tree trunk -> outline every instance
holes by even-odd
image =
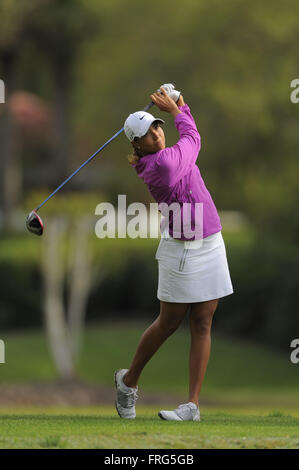
[[[68,319],[71,342],[71,352],[74,362],[76,359],[79,352],[86,308],[91,281],[91,257],[88,245],[88,241],[90,225],[87,218],[81,218],[76,222],[75,231],[73,239],[73,250],[71,254],[71,273],[70,292],[68,310]]]
[[[47,229],[45,233],[45,254],[43,266],[45,285],[45,310],[46,330],[50,349],[57,371],[62,379],[71,379],[75,375],[73,362],[71,353],[69,333],[66,321],[65,312],[63,302],[63,283],[64,279],[63,258],[61,254],[61,237],[62,229],[61,225],[57,219],[48,222]]]

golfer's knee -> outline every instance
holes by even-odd
[[[209,333],[210,333],[211,328],[212,324],[212,318],[208,318],[204,317],[206,318],[193,318],[190,323],[191,328],[192,332],[201,335],[205,335]]]
[[[201,335],[209,334],[211,329],[213,318],[215,312],[215,308],[211,307],[206,307],[208,308],[203,309],[198,313],[195,312],[191,313],[190,318],[190,327],[192,332]]]
[[[158,316],[157,325],[160,330],[161,334],[167,337],[171,335],[176,331],[179,326],[181,322],[181,321],[176,320],[172,319],[167,321],[161,319]]]

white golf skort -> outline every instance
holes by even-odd
[[[171,237],[167,230],[163,232],[155,257],[158,262],[159,272],[159,276],[157,296],[159,300],[167,302],[182,303],[192,303],[206,301],[220,298],[232,294],[233,290],[226,254],[225,246],[221,231],[200,240],[190,241],[185,242]]]

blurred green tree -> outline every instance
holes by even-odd
[[[50,76],[48,84],[53,90],[51,99],[53,103],[53,127],[51,147],[56,176],[60,179],[64,178],[68,172],[69,159],[74,149],[71,143],[70,123],[71,119],[70,95],[72,86],[73,66],[79,49],[83,39],[92,33],[95,24],[92,17],[82,3],[76,0],[66,0],[62,2],[57,0],[35,0],[31,2],[18,2],[14,0],[4,0],[0,5],[1,17],[3,22],[0,34],[0,70],[6,86],[8,101],[18,87],[22,86],[18,77],[26,75],[29,83],[37,71],[41,71],[47,63],[47,71]],[[10,227],[14,211],[20,201],[20,195],[22,190],[20,153],[19,149],[21,140],[9,106],[5,105],[1,110],[1,134],[0,145],[2,169],[1,173],[2,183],[1,205],[6,227]],[[32,67],[29,71],[28,66],[22,56],[24,51],[27,58],[31,55],[33,60]]]
[[[34,0],[31,2],[19,2],[16,0],[3,0],[0,5],[1,28],[0,29],[0,67],[2,78],[5,84],[7,101],[16,88],[17,75],[16,70],[18,60],[22,51],[22,45],[26,37],[26,26],[34,9],[40,7],[44,0]],[[0,198],[3,218],[5,221],[5,227],[9,227],[12,223],[13,215],[13,211],[20,201],[21,185],[19,144],[15,126],[9,106],[1,105],[0,124],[0,139],[1,169],[0,174],[1,182],[0,186],[1,190]]]
[[[49,65],[49,70],[51,74],[51,83],[53,91],[52,99],[54,116],[53,117],[54,132],[53,153],[53,163],[56,169],[56,175],[61,179],[68,175],[71,155],[74,150],[72,135],[70,128],[72,112],[70,98],[73,84],[74,66],[82,41],[91,35],[95,29],[95,23],[84,3],[78,0],[49,0],[44,2],[41,8],[34,10],[27,26],[27,34],[30,41],[32,41],[41,56],[45,57]],[[96,27],[100,27],[98,21]]]

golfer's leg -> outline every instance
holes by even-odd
[[[189,401],[193,402],[198,405],[198,399],[204,378],[210,354],[211,342],[211,328],[213,316],[218,304],[218,299],[214,300],[191,304],[191,309],[189,322],[190,322],[191,343],[190,348],[189,377]]]
[[[142,336],[131,365],[127,373],[124,378],[124,383],[130,387],[136,387],[140,375],[145,365],[164,342],[178,327],[180,325],[188,310],[189,304],[183,304],[163,302],[161,300],[160,305],[160,313],[156,320],[145,331]]]

